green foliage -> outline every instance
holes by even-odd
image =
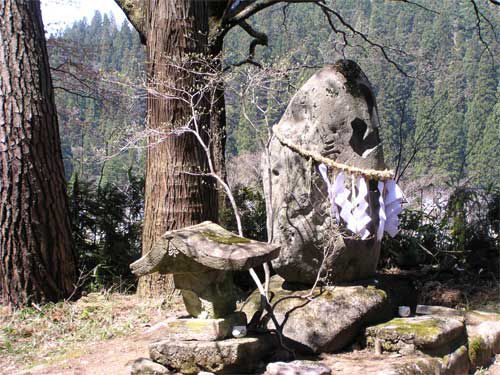
[[[79,269],[90,276],[90,280],[83,280],[91,290],[97,290],[112,284],[132,282],[134,279],[129,268],[129,264],[138,258],[141,252],[141,242],[143,207],[143,193],[144,179],[128,174],[129,184],[121,188],[109,183],[100,186],[96,186],[88,182],[80,181],[77,175],[73,176],[69,189],[70,209],[74,243],[79,259]]]
[[[119,186],[127,184],[127,171],[132,167],[135,174],[140,171],[144,156],[138,149],[122,149],[130,135],[142,129],[145,117],[145,101],[138,95],[141,90],[140,80],[144,72],[145,53],[138,36],[125,21],[119,28],[113,19],[96,12],[89,24],[86,20],[79,21],[48,40],[50,60],[55,88],[55,96],[58,113],[66,175],[68,179],[76,172],[83,180],[94,181],[100,178],[105,182],[114,183]]]
[[[241,217],[244,236],[248,238],[260,241],[266,241],[267,237],[266,222],[266,212],[265,201],[262,192],[255,188],[242,186],[236,186],[233,190],[233,194]],[[226,211],[221,213],[220,221],[222,226],[234,232],[237,232],[236,222],[232,211],[229,205]]]
[[[343,36],[333,32],[318,7],[308,4],[290,6],[285,9],[269,9],[253,16],[253,25],[260,31],[267,32],[270,46],[256,49],[258,60],[266,66],[274,66],[278,63],[302,65],[304,69],[289,76],[289,84],[296,89],[311,70],[305,66],[317,68],[344,56],[356,60],[370,79],[376,91],[381,121],[381,132],[387,164],[392,168],[408,166],[405,172],[409,178],[437,174],[458,183],[469,177],[475,185],[484,185],[481,170],[483,149],[493,150],[497,139],[493,133],[498,129],[493,118],[488,129],[486,125],[498,98],[494,96],[499,80],[498,68],[483,44],[479,40],[474,25],[475,16],[470,2],[448,0],[437,2],[428,0],[419,2],[437,13],[424,10],[411,5],[394,2],[345,0],[336,2],[334,6],[345,20],[376,42],[395,48],[388,53],[411,77],[401,75],[382,55],[376,48],[370,47],[359,38],[350,39],[352,46],[343,47]],[[255,131],[242,118],[239,100],[228,93],[229,116],[228,131],[231,154],[256,152],[259,148],[255,141]],[[227,63],[242,60],[245,56],[249,38],[242,30],[234,30],[226,38]],[[278,122],[284,107],[265,99],[267,93],[264,89],[259,96],[259,106],[264,109],[273,108],[276,115],[271,117],[271,125]],[[493,55],[500,55],[499,45],[489,28],[483,28],[483,35]],[[494,6],[480,3],[481,11],[497,26],[500,22],[500,15]],[[337,29],[344,30],[339,22],[335,22]],[[397,49],[404,50],[404,54],[396,54]]]
[[[396,264],[401,267],[411,267],[420,264],[433,264],[444,269],[458,268],[498,275],[498,263],[490,261],[499,257],[500,211],[500,190],[496,189],[483,190],[460,187],[452,191],[446,203],[434,203],[432,210],[422,207],[418,209],[407,209],[402,212],[401,217],[400,233],[393,239],[386,236],[382,244],[382,262],[386,265]]]

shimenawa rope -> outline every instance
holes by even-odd
[[[337,162],[332,159],[328,158],[299,146],[291,142],[285,138],[277,131],[273,130],[274,134],[280,143],[301,155],[301,156],[312,159],[318,163],[322,163],[332,168],[354,174],[360,174],[375,180],[389,180],[394,178],[394,170],[387,170],[364,169]]]

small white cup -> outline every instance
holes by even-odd
[[[247,333],[247,327],[245,326],[234,326],[232,332],[233,337],[238,338],[245,337]]]
[[[400,317],[406,317],[410,316],[411,312],[411,310],[409,306],[399,306],[398,309],[398,313]]]

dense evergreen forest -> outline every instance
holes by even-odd
[[[293,69],[273,89],[265,82],[253,100],[266,112],[267,118],[253,108],[242,109],[241,90],[247,83],[245,74],[232,74],[226,89],[228,136],[226,152],[229,159],[256,154],[259,150],[256,133],[279,120],[291,95],[318,67],[344,57],[357,61],[376,89],[386,163],[397,170],[406,182],[425,180],[439,186],[466,186],[489,190],[498,184],[500,134],[499,71],[496,59],[500,54],[500,48],[491,25],[500,25],[499,11],[485,2],[480,10],[481,28],[477,29],[475,9],[466,1],[422,1],[424,8],[398,2],[344,0],[335,3],[345,21],[364,34],[376,46],[339,24],[339,34],[333,32],[320,8],[301,4],[267,9],[255,16],[254,27],[269,34],[269,47],[257,47],[256,59],[266,70]],[[81,237],[76,239],[81,254],[89,254],[88,268],[105,263],[115,246],[124,246],[129,250],[122,253],[118,274],[127,274],[129,260],[139,253],[144,150],[136,138],[145,123],[145,55],[137,34],[127,23],[119,25],[109,16],[96,13],[92,20],[82,20],[51,37],[49,43],[66,172],[73,206],[75,232]],[[225,64],[229,66],[247,57],[250,39],[244,32],[235,30],[225,40]],[[242,72],[259,71],[247,63],[234,70]],[[262,237],[263,227],[249,232]],[[262,210],[256,214],[256,222],[264,218]],[[380,45],[384,47],[387,57],[381,52]],[[247,117],[253,118],[251,127]]]
[[[393,169],[398,165],[399,149],[403,145],[403,165],[408,161],[412,178],[433,175],[455,184],[467,178],[475,185],[487,186],[499,178],[491,174],[490,166],[498,164],[499,102],[499,79],[498,66],[493,58],[500,50],[486,21],[481,32],[484,43],[479,39],[473,8],[465,3],[458,5],[456,1],[424,2],[431,11],[387,1],[338,1],[338,9],[348,22],[385,47],[389,55],[407,75],[403,74],[381,54],[378,48],[361,43],[360,38],[348,39],[352,46],[343,48],[342,35],[333,33],[320,10],[306,4],[268,10],[258,15],[255,26],[269,34],[269,47],[258,47],[257,59],[265,66],[303,66],[290,79],[292,86],[284,96],[293,94],[293,89],[309,76],[315,68],[344,56],[356,60],[376,88],[386,160]],[[130,149],[115,156],[132,130],[143,126],[146,113],[139,89],[144,77],[144,52],[137,35],[126,23],[120,26],[107,16],[96,13],[92,21],[83,20],[64,30],[50,41],[52,63],[56,79],[58,108],[60,113],[66,172],[68,179],[74,172],[86,179],[96,179],[99,175],[105,181],[122,184],[129,169],[140,171],[141,151]],[[258,145],[254,140],[253,129],[242,116],[237,98],[227,89],[229,134],[227,152],[229,157],[257,151]],[[247,52],[249,37],[243,32],[233,31],[226,40],[225,50],[227,63],[241,60]],[[483,14],[494,24],[499,24],[500,16],[495,9],[486,8]],[[272,108],[271,123],[278,120],[286,104],[286,97],[280,108]],[[273,105],[269,99],[264,105]]]

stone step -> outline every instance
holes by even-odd
[[[232,337],[232,331],[234,326],[246,326],[247,323],[245,314],[241,312],[236,312],[224,318],[213,319],[187,318],[172,318],[158,324],[156,328],[159,335],[166,339],[179,340],[216,341]]]
[[[419,350],[427,354],[441,356],[451,353],[466,342],[466,335],[465,326],[462,320],[449,317],[431,316],[416,316],[418,317],[400,318],[396,318],[381,324],[367,328],[365,334],[368,346],[374,346],[379,342],[383,350],[393,352],[402,352],[414,350]]]
[[[197,374],[201,371],[211,372],[215,374],[242,374],[253,373],[261,368],[265,368],[265,360],[272,356],[277,344],[275,337],[271,335],[262,335],[258,336],[218,341],[180,341],[165,340],[150,344],[149,350],[151,359],[155,362],[184,374]]]

